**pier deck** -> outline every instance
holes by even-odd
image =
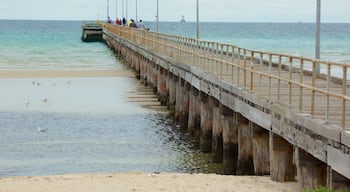
[[[272,180],[279,181],[295,180],[296,175],[301,190],[325,185],[336,188],[350,188],[350,111],[350,97],[348,65],[282,54],[270,53],[241,48],[237,46],[197,40],[189,38],[110,25],[104,25],[104,37],[111,48],[124,57],[127,62],[134,67],[142,80],[146,80],[156,88],[160,99],[166,98],[163,103],[175,104],[175,116],[184,121],[183,125],[196,136],[196,126],[199,122],[199,145],[203,151],[212,151],[215,160],[222,161],[234,167],[228,168],[235,173],[246,174],[270,174]],[[229,156],[235,160],[224,160]],[[296,174],[293,166],[297,167]],[[223,145],[223,149],[216,148]],[[234,150],[232,146],[239,147]],[[225,151],[231,152],[225,155]]]
[[[84,24],[82,27],[82,41],[87,42],[98,42],[103,40],[102,37],[102,24]]]

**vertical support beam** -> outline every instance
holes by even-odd
[[[333,170],[331,170],[331,186],[329,186],[333,189],[340,190],[346,190],[346,191],[350,190],[350,180],[345,177],[342,175]]]
[[[178,123],[180,121],[182,110],[183,112],[182,106],[183,100],[183,96],[182,98],[184,88],[182,87],[184,87],[184,83],[182,79],[180,78],[178,78],[178,80],[176,84],[176,96],[175,113],[175,119]]]
[[[141,55],[140,57],[140,71],[139,78],[142,84],[143,82],[144,84],[145,76],[145,62],[143,57]]]
[[[286,141],[282,138],[270,132],[270,175],[272,180],[275,181],[279,182],[294,181],[295,179],[295,169],[293,163],[293,146]]]
[[[152,63],[151,74],[152,74],[151,77],[152,78],[151,85],[153,89],[153,92],[156,93],[157,93],[157,89],[158,73],[158,69],[159,65],[158,67],[155,63]]]
[[[226,174],[236,174],[237,170],[238,152],[238,127],[236,118],[236,114],[232,110],[228,108],[223,106],[221,111],[223,120],[222,119],[223,133],[223,164],[224,168],[223,173]]]
[[[269,132],[264,129],[253,123],[252,124],[252,128],[253,148],[253,153],[254,171],[256,175],[269,175],[270,173],[270,157],[269,136]]]
[[[238,131],[238,141],[239,151],[237,167],[237,174],[240,175],[253,175],[254,173],[253,154],[253,150],[251,134],[250,122],[240,114],[237,114],[236,119],[237,117]]]
[[[200,118],[201,112],[200,105],[201,107],[200,101],[199,90],[195,89],[197,88],[192,87],[190,92],[189,101],[189,112],[188,127],[188,131],[190,135],[194,136],[195,140],[198,141],[199,141],[200,126]]]
[[[181,128],[187,131],[188,127],[189,108],[189,96],[191,89],[191,85],[185,81],[183,81],[184,85],[183,85],[182,98],[183,96],[182,103],[182,114],[180,120],[180,124]]]
[[[146,68],[147,79],[147,83],[145,84],[152,86],[152,80],[153,72],[152,74],[153,70],[153,65],[151,61],[149,60],[147,60],[146,66],[147,70]]]
[[[164,68],[160,67],[158,67],[157,76],[158,77],[157,84],[157,92],[158,98],[161,103],[163,106],[167,104],[167,99],[168,101],[167,95],[168,97],[167,88],[167,83],[166,78],[167,80],[166,70]]]
[[[298,182],[300,191],[307,190],[312,190],[317,188],[321,186],[326,186],[327,184],[327,165],[324,163],[315,158],[311,155],[299,148],[296,148],[296,158],[297,170]]]
[[[189,93],[190,87],[183,79],[179,79],[178,83],[177,84],[176,99],[175,114],[175,118],[179,123],[181,128],[186,129],[188,128],[188,123],[189,103]]]
[[[223,137],[222,132],[223,134],[223,128],[221,124],[222,119],[221,114],[221,108],[219,103],[216,99],[213,103],[213,109],[212,107],[213,113],[213,123],[212,142],[212,163],[222,163],[223,159]]]
[[[168,77],[169,93],[168,108],[171,114],[175,116],[175,111],[176,97],[177,87],[178,79],[175,75],[171,74],[169,74]]]
[[[199,146],[201,151],[205,152],[209,152],[211,151],[212,139],[212,129],[213,121],[212,108],[210,105],[211,100],[210,96],[206,95],[205,93],[201,92],[200,96],[201,102],[201,124],[200,141]]]
[[[141,63],[140,65],[141,59],[141,55],[140,55],[136,53],[135,54],[135,61],[136,65],[135,66],[136,76],[138,80],[140,77]]]

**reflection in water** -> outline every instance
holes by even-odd
[[[8,112],[1,112],[0,117],[0,134],[0,176],[25,175],[45,175],[90,172],[123,172],[138,171],[151,172],[155,171],[166,172],[208,172],[209,168],[206,165],[209,160],[198,151],[188,135],[179,131],[173,124],[172,120],[165,114],[155,113],[128,115],[80,115],[33,112],[20,113]],[[38,128],[46,130],[40,132]]]

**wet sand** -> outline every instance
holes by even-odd
[[[95,191],[112,192],[121,191],[125,192],[129,191],[136,192],[159,192],[163,191],[172,192],[178,191],[185,192],[241,192],[293,192],[298,191],[297,183],[279,183],[271,181],[269,177],[237,176],[227,176],[211,174],[190,174],[168,173],[153,174],[151,173],[119,173],[115,174],[89,174],[67,175],[32,177],[16,177],[0,179],[0,192],[48,192],[46,191],[54,192],[97,192]]]
[[[9,78],[16,78],[14,79],[23,78],[64,78],[73,77],[77,78],[82,77],[135,77],[135,75],[129,70],[112,70],[114,69],[108,70],[57,70],[53,69],[55,70],[0,70],[0,78],[8,79]]]

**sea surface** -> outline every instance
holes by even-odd
[[[168,172],[217,172],[220,165],[209,165],[210,155],[200,153],[189,135],[180,131],[178,127],[167,114],[144,108],[129,101],[128,97],[143,87],[135,78],[121,77],[108,78],[38,78],[16,79],[0,79],[0,177],[28,175],[45,175],[94,172],[123,172],[138,171],[151,172],[155,171]],[[0,20],[0,69],[84,69],[88,70],[101,69],[124,69],[124,65],[116,58],[111,50],[103,43],[82,43],[81,38],[81,26],[84,21],[22,21]],[[281,52],[312,57],[314,50],[314,25],[305,23],[201,23],[201,38],[208,40],[234,44],[241,47],[274,52]],[[350,63],[350,24],[323,24],[322,29],[322,59]],[[160,32],[195,37],[195,23],[174,23],[160,22]],[[147,21],[146,25],[154,31],[156,23]]]
[[[200,25],[200,39],[224,43],[235,45],[244,48],[269,52],[279,53],[283,53],[310,58],[315,58],[315,36],[316,32],[314,23],[222,23],[202,22]],[[334,61],[341,63],[346,63],[350,64],[350,23],[323,23],[321,26],[321,60]],[[167,22],[161,22],[159,25],[159,31],[161,32],[196,38],[196,23],[190,22],[185,23]],[[151,30],[156,31],[156,27],[155,23],[151,22],[146,24]]]

